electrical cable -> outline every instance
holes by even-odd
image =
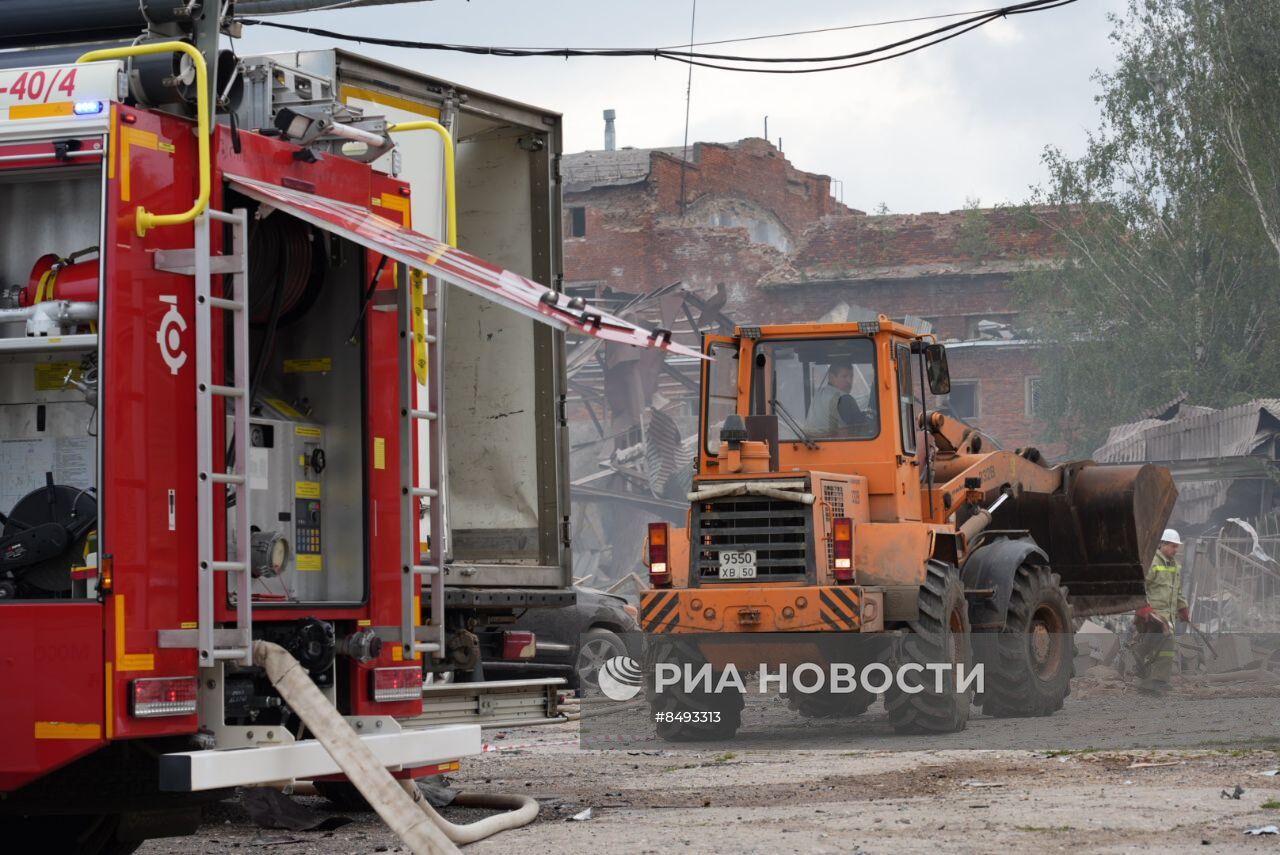
[[[973,16],[996,11],[994,7],[983,9],[915,17],[818,28],[805,30],[696,42],[687,47],[704,47],[717,45],[761,41],[860,29],[864,29],[901,24],[968,16]],[[664,49],[677,50],[686,47],[686,45],[664,45]]]
[[[255,19],[240,19],[243,24],[265,26],[322,37],[399,48],[441,51],[505,57],[552,57],[565,59],[583,57],[647,57],[687,63],[691,65],[729,71],[761,73],[815,73],[847,69],[898,58],[952,39],[1004,17],[1048,10],[1071,4],[1078,0],[1027,0],[1021,3],[988,10],[934,29],[869,49],[842,54],[806,57],[770,57],[699,52],[691,49],[641,48],[584,49],[580,48],[532,49],[414,41],[370,36],[360,36],[318,28],[293,25]],[[744,63],[771,66],[782,64],[814,64],[822,67],[801,68],[746,67],[722,63]]]

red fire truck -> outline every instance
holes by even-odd
[[[205,80],[205,54],[179,42],[152,43],[91,53],[80,61],[0,70],[0,629],[0,840],[38,840],[42,851],[124,852],[144,838],[191,832],[202,802],[245,784],[337,775],[338,768],[253,661],[253,643],[268,640],[290,651],[386,767],[408,777],[436,773],[480,749],[478,724],[449,724],[423,701],[424,672],[447,685],[459,638],[480,625],[450,615],[482,613],[483,590],[449,601],[445,576],[468,564],[450,560],[473,545],[445,517],[446,474],[443,366],[458,363],[442,320],[446,282],[472,309],[644,347],[674,348],[667,333],[645,331],[451,245],[457,206],[450,197],[439,239],[411,230],[411,185],[370,165],[394,156],[396,130],[448,131],[431,118],[399,127],[313,87],[322,79],[294,65],[264,62],[232,104],[230,76]],[[530,560],[509,562],[515,578],[541,569],[535,531]],[[457,340],[492,337],[479,321],[457,330]],[[452,182],[453,142],[442,132],[445,183]],[[501,574],[502,561],[473,561],[471,575]],[[529,430],[556,434],[554,408]],[[556,496],[555,460],[528,464],[553,467],[542,489]],[[352,87],[352,96],[376,102],[378,93]],[[501,485],[500,471],[472,476]]]

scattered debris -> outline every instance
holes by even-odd
[[[1184,765],[1186,761],[1170,761],[1168,762],[1136,762],[1127,767],[1127,769],[1149,768],[1164,767],[1179,765]]]
[[[976,788],[993,788],[1006,786],[1006,784],[1002,782],[986,782],[974,780],[970,780],[962,782],[961,786]]]
[[[1280,769],[1274,769],[1272,770],[1268,770],[1257,774],[1264,776],[1271,777],[1275,777],[1280,775]]]
[[[241,804],[254,822],[260,827],[296,831],[327,831],[349,824],[353,820],[342,816],[323,816],[310,810],[278,790],[270,787],[257,787],[244,790],[241,796]]]
[[[593,808],[589,807],[584,810],[576,814],[569,818],[569,821],[587,821],[593,819]]]
[[[1226,798],[1235,800],[1239,800],[1246,790],[1237,784],[1232,791],[1222,790],[1221,793],[1221,798]]]
[[[459,791],[441,784],[419,781],[418,788],[430,806],[434,808],[446,807],[454,801]]]
[[[254,846],[263,848],[268,847],[291,845],[306,842],[304,838],[289,836],[291,837],[269,838],[263,838],[253,843]]]
[[[1280,827],[1273,825],[1268,825],[1246,830],[1243,833],[1247,835],[1257,836],[1264,835],[1276,835],[1280,834]]]

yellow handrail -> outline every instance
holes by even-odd
[[[137,233],[141,238],[152,228],[170,225],[179,225],[193,222],[208,207],[211,191],[210,118],[208,95],[208,80],[207,67],[203,55],[192,45],[177,41],[167,41],[91,51],[81,56],[76,62],[83,63],[162,53],[184,53],[191,59],[196,71],[198,164],[199,170],[199,194],[191,208],[185,212],[173,214],[154,214],[141,206],[137,207],[135,223]]]
[[[449,130],[435,120],[416,120],[389,125],[387,129],[391,133],[418,130],[432,130],[442,138],[444,153],[446,218],[447,222],[447,241],[450,246],[457,247],[457,221],[456,198],[455,159],[453,140]]]

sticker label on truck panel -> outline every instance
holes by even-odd
[[[295,566],[298,571],[322,571],[322,556],[313,554],[299,554],[295,556]]]
[[[295,481],[295,497],[307,499],[319,499],[321,495],[320,483],[312,481]]]
[[[265,490],[269,488],[270,450],[266,448],[256,447],[249,447],[248,472],[250,490]]]
[[[52,362],[50,363],[37,363],[34,367],[34,385],[35,391],[59,391],[67,388],[65,381],[70,371],[72,380],[80,381],[79,363],[73,362]]]
[[[283,360],[283,370],[285,374],[308,373],[320,373],[332,371],[332,358],[328,357],[320,358],[298,359]]]

